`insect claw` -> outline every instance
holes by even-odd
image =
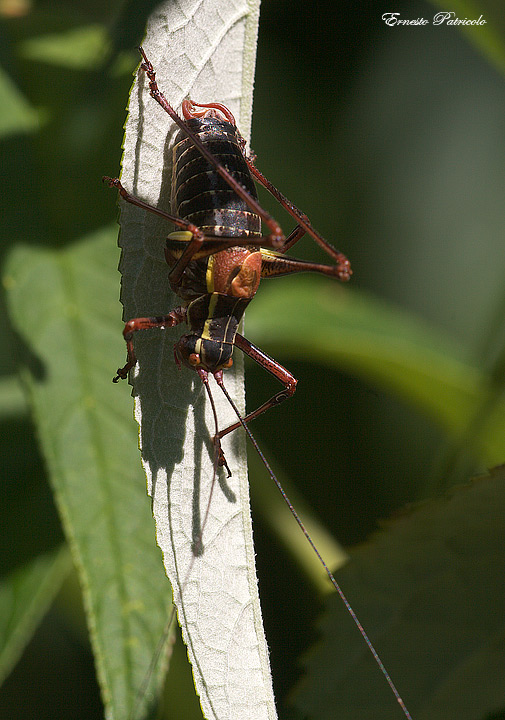
[[[118,368],[116,376],[112,379],[112,383],[116,383],[121,379],[123,380],[127,378],[128,373],[128,369],[125,368],[128,366],[126,366],[122,368]]]
[[[228,465],[223,451],[220,443],[220,439],[216,436],[212,439],[216,447],[217,455],[217,463],[218,467],[225,467],[227,472],[228,477],[231,477],[232,475],[231,471]]]
[[[346,257],[342,255],[339,261],[338,270],[338,276],[341,281],[345,282],[349,281],[351,276],[353,273],[349,261]]]
[[[140,68],[141,69],[147,72],[152,72],[153,68],[152,64],[151,63],[148,59],[144,51],[142,46],[139,46],[138,49],[141,54],[143,58],[143,62],[141,63]]]

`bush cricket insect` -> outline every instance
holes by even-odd
[[[187,100],[182,103],[182,118],[177,114],[158,87],[153,66],[141,47],[142,60],[140,68],[147,76],[151,95],[179,128],[173,147],[174,164],[171,213],[165,212],[130,194],[117,178],[104,177],[104,182],[117,189],[125,201],[167,220],[179,229],[167,236],[165,251],[170,286],[183,301],[182,305],[161,316],[134,318],[126,322],[123,333],[127,346],[127,361],[112,380],[125,379],[136,363],[133,339],[135,333],[144,329],[165,329],[186,322],[191,330],[176,343],[174,353],[176,362],[196,371],[204,386],[211,405],[215,424],[214,447],[214,475],[221,466],[231,475],[221,444],[221,439],[239,427],[243,428],[352,618],[406,717],[412,718],[367,634],[304,526],[249,429],[249,422],[294,394],[297,381],[291,373],[240,334],[238,327],[247,306],[257,291],[261,278],[275,277],[302,272],[315,272],[347,281],[351,276],[350,262],[315,230],[307,217],[270,183],[255,166],[254,159],[246,154],[245,143],[228,108],[220,103],[201,104]],[[284,388],[256,409],[242,416],[223,383],[223,371],[231,366],[234,346],[238,348],[280,381]],[[279,224],[258,203],[254,181],[264,186],[296,221],[297,226],[286,238]],[[288,257],[285,253],[305,234],[310,235],[325,251],[333,261],[333,266]],[[220,430],[208,375],[212,374],[237,416],[237,421]],[[200,553],[204,521],[194,551],[195,556]],[[266,236],[261,233],[262,222],[267,230]]]

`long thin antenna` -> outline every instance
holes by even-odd
[[[214,377],[224,393],[265,467],[268,473],[278,489],[296,521],[316,555],[341,599],[389,686],[407,719],[412,720],[412,717],[369,637],[362,625],[344,593],[313,541],[283,488],[258,445],[254,437],[224,385],[221,373],[216,373]]]

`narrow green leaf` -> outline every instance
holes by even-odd
[[[249,457],[249,468],[251,479],[251,493],[253,506],[261,508],[262,518],[268,525],[272,533],[302,568],[306,577],[310,579],[319,594],[331,592],[332,588],[325,569],[316,559],[312,548],[296,522],[292,514],[271,479],[267,474],[257,454],[251,453]],[[289,479],[278,470],[275,471],[277,477],[321,555],[330,569],[334,571],[344,565],[348,560],[348,554],[318,519]]]
[[[171,589],[163,573],[138,456],[136,427],[131,419],[131,399],[110,381],[124,350],[118,317],[116,228],[108,228],[62,252],[19,248],[10,257],[5,278],[12,320],[37,360],[25,374],[34,416],[59,509],[80,575],[104,701],[110,718],[121,720],[129,717],[167,620]],[[150,690],[159,682],[159,673],[151,679]]]
[[[0,378],[0,417],[19,415],[23,415],[27,413],[27,405],[26,398],[24,394],[18,376],[9,376]]]
[[[1,683],[14,666],[32,635],[40,620],[45,613],[71,567],[71,560],[67,547],[40,555],[3,577],[0,583],[0,681]]]
[[[4,137],[27,133],[31,133],[39,129],[40,123],[40,116],[37,110],[31,106],[28,101],[6,73],[0,67],[0,106],[3,110],[0,114],[0,137]]]
[[[264,286],[247,314],[247,327],[250,338],[275,354],[279,350],[287,354],[312,358],[318,362],[342,369],[390,392],[394,392],[442,424],[453,436],[463,433],[487,396],[493,391],[490,379],[471,360],[465,350],[421,321],[387,303],[355,291],[316,279],[299,278],[296,284],[285,283],[284,287]],[[503,460],[503,438],[505,430],[505,402],[497,401],[474,442],[479,446],[484,461],[489,465]]]
[[[433,5],[444,14],[450,12],[454,13],[449,19],[457,20],[481,21],[482,24],[463,24],[455,26],[483,56],[503,74],[505,74],[505,39],[502,15],[495,3],[484,0],[479,0],[475,3],[471,0],[451,0],[447,3],[440,0],[432,0]]]
[[[213,489],[213,450],[211,438],[216,432],[210,407],[199,377],[185,368],[176,369],[172,346],[183,330],[136,334],[135,343],[138,361],[133,380],[144,465],[152,495],[159,544],[162,549],[194,675],[205,717],[222,720],[239,718],[275,718],[275,713],[268,658],[259,605],[252,540],[244,437],[234,432],[222,445],[234,477],[227,480],[221,476]],[[258,14],[258,3],[241,1],[232,4],[211,0],[204,3],[165,3],[151,18],[143,46],[156,71],[158,85],[175,109],[186,96],[202,103],[218,101],[230,106],[245,137],[249,134]],[[171,158],[170,146],[176,129],[168,116],[149,95],[149,87],[143,74],[132,87],[124,146],[122,181],[128,190],[155,206],[170,211]],[[182,303],[169,292],[162,240],[171,229],[167,222],[121,203],[122,295],[126,318],[165,314]],[[226,384],[239,406],[244,408],[242,362],[236,353],[234,369],[227,373]],[[235,419],[219,389],[214,385],[220,427]],[[204,552],[196,558],[192,546],[202,536]]]
[[[21,53],[26,59],[40,61],[59,66],[77,69],[91,69],[96,67],[107,46],[107,33],[104,27],[99,24],[69,29],[60,33],[53,33],[27,39],[21,45]]]
[[[416,506],[390,521],[365,544],[351,552],[351,561],[337,576],[414,718],[418,720],[476,720],[505,707],[505,655],[503,607],[505,588],[503,569],[505,562],[505,470],[504,466],[453,491],[446,497]],[[319,627],[322,639],[307,659],[307,674],[297,693],[296,705],[305,716],[321,720],[339,718],[386,720],[403,717],[376,665],[337,596],[330,599]]]

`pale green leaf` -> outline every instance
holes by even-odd
[[[259,605],[249,509],[244,437],[235,432],[223,445],[233,476],[228,481],[220,477],[212,493],[214,455],[210,439],[216,431],[200,378],[186,369],[178,370],[174,364],[173,344],[184,329],[140,334],[135,338],[138,362],[133,381],[143,460],[152,494],[158,541],[174,591],[178,613],[205,717],[222,720],[239,718],[275,718],[275,713],[268,658]],[[157,73],[158,85],[176,109],[187,95],[201,103],[219,100],[231,108],[245,137],[249,133],[258,13],[258,4],[242,0],[223,4],[212,0],[203,4],[166,3],[151,17],[143,47]],[[153,205],[169,211],[171,172],[170,145],[175,129],[168,115],[151,98],[143,75],[131,91],[124,149],[122,180],[127,189]],[[169,292],[162,240],[172,228],[150,214],[121,203],[122,295],[126,318],[164,314],[182,303]],[[227,373],[226,383],[240,408],[244,407],[241,359],[236,357],[234,370]],[[220,426],[233,422],[233,414],[214,385]],[[202,533],[204,552],[196,558],[191,547]]]

